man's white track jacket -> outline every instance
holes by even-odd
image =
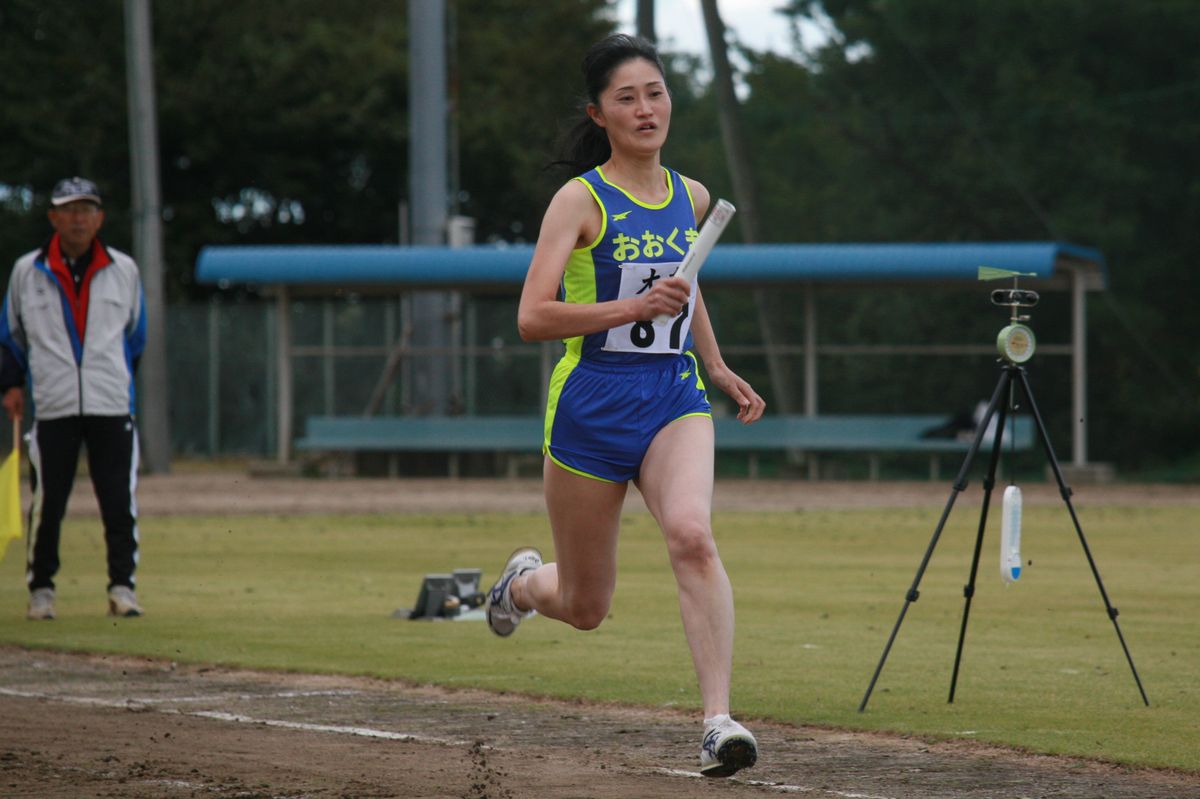
[[[57,278],[52,273],[45,250],[35,250],[19,258],[14,265],[0,318],[0,357],[15,359],[16,364],[3,364],[6,377],[13,375],[13,366],[18,366],[30,384],[37,419],[52,419],[78,415],[116,416],[135,413],[134,367],[144,348],[146,327],[142,284],[136,263],[129,255],[111,248],[105,248],[112,262],[97,271],[91,279],[84,340],[80,341],[70,316],[69,303]]]

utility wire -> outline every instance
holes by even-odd
[[[1142,352],[1146,358],[1160,373],[1168,385],[1177,392],[1182,399],[1191,401],[1191,388],[1182,383],[1168,365],[1143,337],[1122,307],[1113,297],[1111,292],[1106,291],[1102,293],[1108,307],[1118,322],[1125,330],[1129,337]]]
[[[928,80],[953,110],[969,133],[982,145],[988,157],[1000,165],[1005,176],[1032,214],[1056,241],[1060,238],[1057,228],[1008,163],[970,117],[965,107],[949,89],[929,62],[915,48],[893,20],[880,9],[875,9],[878,15],[925,74]],[[1125,330],[1129,338],[1162,376],[1168,385],[1183,398],[1190,398],[1190,391],[1143,337],[1126,313],[1109,292],[1100,292],[1118,324]],[[1189,82],[1167,86],[1158,87],[1141,92],[1132,92],[1114,96],[1108,100],[1113,104],[1165,99],[1200,89],[1200,82]],[[845,39],[835,25],[826,26],[829,40],[845,51]]]
[[[1010,163],[1000,153],[971,117],[965,106],[941,79],[936,70],[912,45],[899,26],[882,8],[876,8],[875,12],[883,21],[925,74],[930,83],[953,110],[966,130],[982,147],[986,155],[998,165],[1003,176],[1008,181],[1029,210],[1054,240],[1060,240],[1060,233],[1050,217],[1023,183]]]

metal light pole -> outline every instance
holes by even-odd
[[[409,0],[409,166],[409,203],[412,213],[412,244],[419,245],[445,246],[448,217],[448,125],[445,0]],[[451,329],[455,310],[452,293],[441,291],[414,292],[412,307],[412,344],[418,354],[413,360],[412,409],[419,415],[441,415],[449,412],[451,403],[450,365],[447,355],[451,346]],[[426,347],[429,354],[419,353]]]
[[[171,443],[168,410],[168,381],[166,364],[165,311],[162,260],[161,208],[150,8],[149,0],[125,0],[125,14],[134,256],[141,270],[145,294],[147,325],[147,343],[140,365],[141,401],[140,427],[147,470],[151,473],[167,473],[170,466]]]

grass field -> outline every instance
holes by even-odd
[[[1080,517],[1152,705],[1144,707],[1064,507],[1025,508],[1024,556],[1033,562],[1019,582],[1006,588],[998,577],[996,519],[988,530],[955,704],[946,702],[978,509],[962,505],[952,516],[865,714],[856,710],[933,530],[940,508],[716,515],[718,540],[735,588],[738,616],[734,685],[735,713],[790,722],[992,742],[1038,752],[1076,755],[1124,763],[1200,771],[1200,557],[1200,532],[1193,507],[1083,507]],[[490,585],[503,558],[519,542],[551,548],[546,520],[538,514],[323,517],[162,517],[143,521],[139,594],[149,613],[137,621],[105,618],[102,538],[96,520],[69,519],[64,532],[57,622],[24,621],[25,593],[19,544],[11,544],[0,574],[0,643],[295,671],[358,674],[549,696],[695,708],[698,696],[663,545],[648,515],[630,514],[623,529],[619,583],[611,617],[597,632],[581,633],[545,619],[532,619],[510,640],[494,639],[480,622],[405,622],[389,618],[395,608],[413,604],[423,574],[477,566]]]

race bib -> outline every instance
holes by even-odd
[[[680,314],[658,325],[652,320],[639,321],[609,329],[603,348],[604,351],[661,354],[681,353],[689,332],[696,294],[694,284],[690,297]],[[617,300],[635,297],[648,293],[658,279],[673,276],[682,262],[666,262],[652,264],[630,263],[620,264],[621,278]]]

